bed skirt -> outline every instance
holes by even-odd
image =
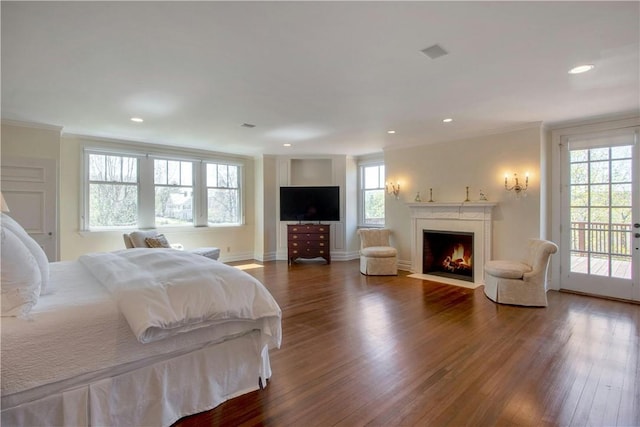
[[[168,426],[183,417],[211,409],[231,398],[259,389],[259,381],[265,384],[271,373],[268,349],[261,344],[260,332],[253,332],[220,343],[208,345],[196,350],[165,360],[157,361],[131,371],[73,386],[37,399],[6,406],[11,401],[18,402],[21,396],[4,396],[1,415],[2,426],[22,426],[45,425],[68,426]]]

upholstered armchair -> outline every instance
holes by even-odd
[[[545,307],[548,305],[546,293],[547,289],[547,271],[551,255],[557,252],[558,248],[556,244],[550,241],[535,239],[528,239],[527,258],[521,261],[495,260],[487,262],[484,267],[485,277],[485,285],[484,292],[488,298],[498,303],[515,305]]]
[[[138,231],[123,234],[124,243],[127,249],[136,248],[171,248],[180,250],[184,250],[181,244],[169,244],[169,243],[163,234],[159,234],[156,230],[148,230],[146,231]],[[203,247],[189,250],[189,252],[204,256],[211,259],[216,260],[219,258],[220,253],[220,249],[215,247]]]
[[[359,229],[358,232],[361,241],[360,254],[360,273],[367,275],[397,275],[397,250],[390,245],[390,238],[391,230],[387,229]]]

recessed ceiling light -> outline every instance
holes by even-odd
[[[286,147],[291,147],[292,144],[288,143],[284,143],[283,146]]]
[[[591,64],[586,64],[584,65],[580,65],[573,68],[567,73],[572,74],[578,74],[582,73],[587,72],[593,69],[595,66]]]
[[[130,120],[137,123],[142,123],[144,120],[142,118],[136,117],[132,117]]]
[[[443,119],[443,122],[445,123],[449,123],[453,121],[453,119],[451,118],[447,118]]]
[[[394,130],[388,130],[387,133],[390,134],[394,134],[397,132]]]

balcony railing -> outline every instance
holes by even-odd
[[[632,253],[632,229],[631,224],[616,224],[600,223],[578,222],[571,222],[571,247],[572,251],[599,253],[605,254],[609,253],[613,256],[630,257]]]

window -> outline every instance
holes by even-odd
[[[189,158],[181,153],[166,156],[159,152],[153,154],[131,153],[113,153],[97,148],[86,148],[84,156],[85,179],[84,184],[84,212],[81,226],[83,230],[92,230],[126,228],[151,228],[156,227],[241,225],[243,216],[241,200],[242,168],[241,163],[231,164],[210,159]]]
[[[193,163],[185,161],[154,159],[155,208],[155,226],[174,225],[193,225],[194,202],[193,179]]]
[[[239,179],[239,166],[216,163],[206,163],[207,210],[207,220],[209,224],[232,224],[240,222],[240,202]]]
[[[361,199],[360,208],[361,206],[360,221],[361,225],[372,226],[384,226],[385,220],[385,207],[384,203],[385,191],[385,166],[381,163],[375,164],[360,165],[360,195]]]
[[[98,154],[88,154],[88,167],[89,181],[88,190],[89,194],[88,201],[88,228],[129,227],[135,226],[137,222],[138,202],[138,159],[134,157]]]

